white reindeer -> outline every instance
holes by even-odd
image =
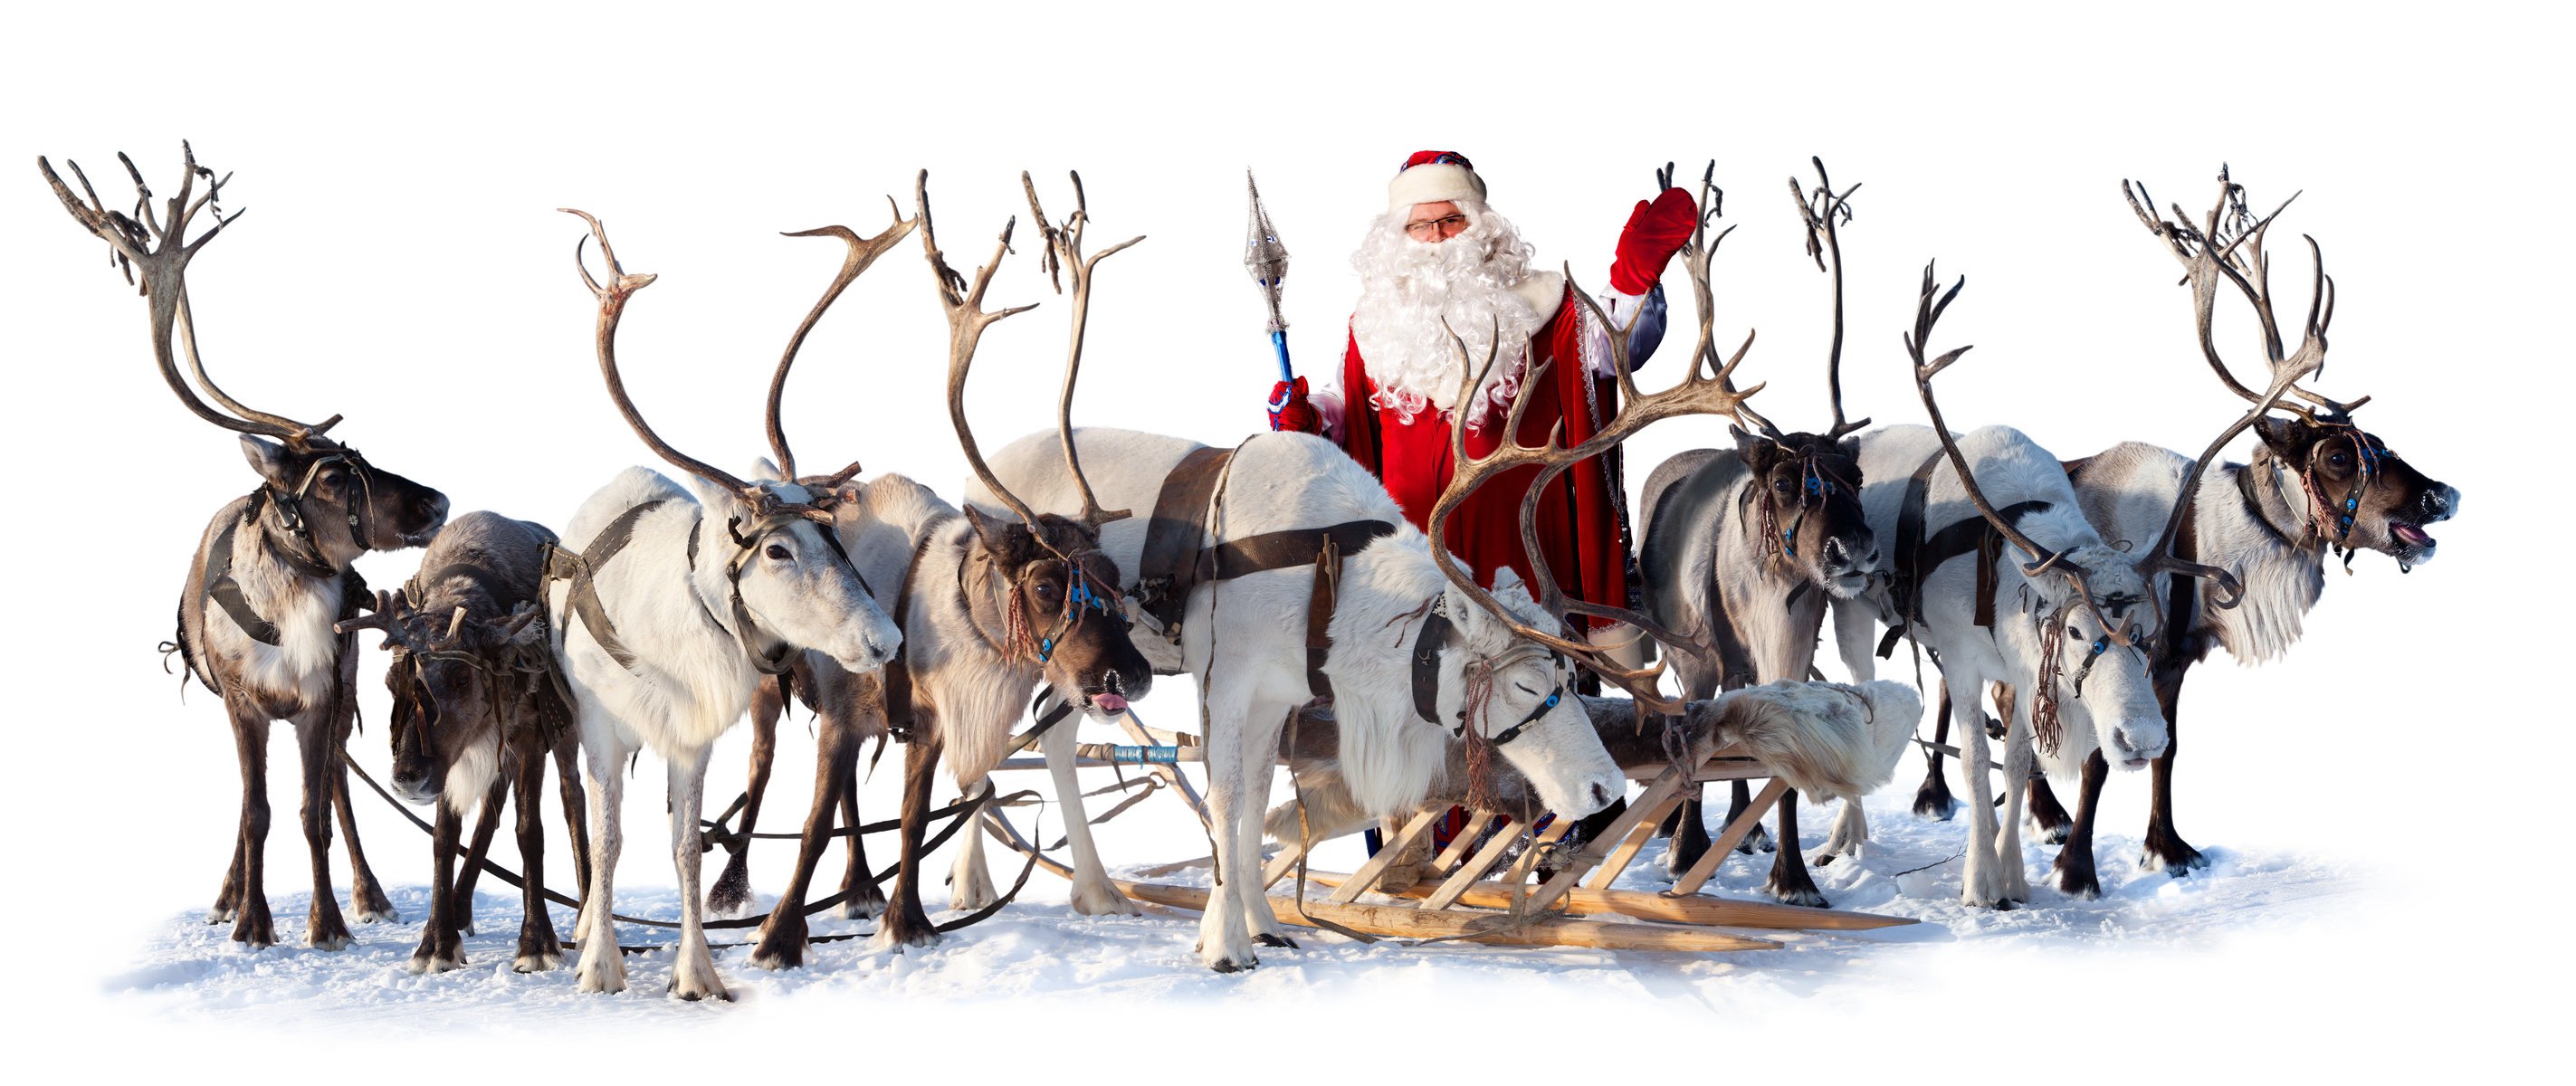
[[[612,923],[614,871],[623,839],[619,817],[626,766],[632,753],[648,745],[667,761],[673,856],[680,883],[682,926],[670,991],[684,999],[730,998],[714,967],[702,926],[700,822],[706,759],[712,744],[742,716],[764,671],[775,673],[792,650],[815,648],[854,672],[877,668],[893,656],[902,637],[825,533],[831,514],[812,505],[808,487],[778,479],[765,460],[748,483],[679,453],[651,431],[625,393],[615,364],[614,337],[626,301],[655,277],[623,272],[597,219],[574,211],[589,223],[609,271],[605,285],[582,272],[600,302],[596,348],[604,380],[620,412],[650,448],[686,474],[687,489],[646,468],[629,468],[585,502],[571,519],[549,575],[563,577],[548,590],[554,647],[575,697],[592,806],[592,878],[577,927],[580,991],[622,991],[626,973]]]

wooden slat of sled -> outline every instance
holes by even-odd
[[[1774,941],[1644,923],[1612,923],[1547,917],[1512,930],[1468,934],[1503,921],[1497,914],[1435,911],[1403,906],[1340,904],[1309,901],[1304,904],[1307,913],[1369,934],[1406,938],[1465,937],[1464,941],[1504,945],[1571,946],[1603,949],[1699,952],[1777,949],[1782,945]],[[1114,880],[1119,891],[1138,901],[1203,911],[1209,901],[1208,889]],[[1265,898],[1279,922],[1300,926],[1315,926],[1298,912],[1298,903],[1284,897]]]
[[[1472,885],[1495,865],[1529,827],[1512,820],[1512,816],[1502,816],[1502,826],[1496,826],[1493,842],[1487,842],[1447,879],[1422,902],[1422,908],[1448,908]],[[1471,821],[1478,826],[1486,825],[1486,813],[1479,811]],[[1444,865],[1431,870],[1449,870]]]
[[[1788,788],[1787,782],[1775,778],[1757,794],[1745,810],[1727,825],[1722,833],[1709,846],[1708,852],[1675,882],[1671,892],[1678,895],[1696,894],[1714,873],[1719,864],[1751,830],[1767,812],[1771,811]]]
[[[1474,841],[1494,819],[1506,816],[1484,812],[1478,812],[1470,816],[1467,826],[1452,841],[1450,845],[1431,861],[1429,870],[1433,872],[1447,872],[1461,860]]]
[[[1263,871],[1263,885],[1266,891],[1294,871],[1298,859],[1303,852],[1303,846],[1294,842],[1285,844],[1277,854],[1268,862]]]
[[[1336,890],[1329,900],[1341,904],[1350,904],[1361,893],[1373,886],[1386,869],[1413,840],[1429,831],[1433,822],[1444,815],[1445,811],[1427,810],[1419,813],[1395,836],[1382,842],[1380,850],[1352,874],[1352,880]]]
[[[1657,829],[1683,800],[1678,792],[1653,809],[1634,828],[1584,884],[1594,888],[1607,888],[1619,878],[1646,844],[1653,838]]]
[[[1577,915],[1616,914],[1667,922],[1779,929],[1839,930],[1866,930],[1919,923],[1914,919],[1840,910],[1822,909],[1694,895],[1670,896],[1655,892],[1578,887],[1566,894],[1566,912]],[[1495,882],[1478,882],[1457,899],[1462,905],[1498,909],[1510,907],[1511,887]],[[1309,870],[1310,882],[1338,886],[1347,876],[1336,872]],[[1426,896],[1418,887],[1403,896]]]
[[[1555,901],[1572,889],[1597,865],[1647,821],[1648,814],[1662,808],[1681,793],[1683,773],[1668,765],[1631,801],[1623,814],[1604,829],[1599,837],[1557,861],[1561,865],[1553,876],[1534,890],[1530,908],[1543,911],[1552,908]]]
[[[1212,821],[1204,800],[1177,765],[1158,764],[1149,767],[1149,772],[1164,779],[1167,785],[1180,794],[1205,829],[1212,829]],[[1157,745],[1184,745],[1178,733],[1160,732],[1149,729],[1141,723],[1132,711],[1118,715],[1122,730],[1140,744]]]

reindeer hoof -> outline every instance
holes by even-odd
[[[748,915],[751,898],[747,875],[738,853],[725,867],[708,892],[704,909],[707,916],[716,919],[734,919]]]
[[[1254,943],[1260,946],[1274,947],[1290,949],[1298,949],[1298,944],[1284,936],[1265,932],[1257,934],[1253,937]]]
[[[2063,894],[2070,898],[2078,900],[2097,900],[2103,895],[2097,878],[2090,875],[2079,877],[2070,873],[2060,872],[2055,880],[2055,887]]]
[[[560,949],[548,951],[531,951],[523,949],[513,960],[513,971],[522,974],[548,972],[559,968],[562,963],[562,954]]]
[[[1777,846],[1767,828],[1757,823],[1741,842],[1736,847],[1736,851],[1749,856],[1758,852],[1776,852]]]
[[[871,887],[868,893],[862,894],[855,893],[847,897],[838,908],[838,914],[844,919],[863,920],[878,918],[886,913],[888,902],[882,893]]]
[[[1231,958],[1221,957],[1208,965],[1212,970],[1221,974],[1227,974],[1248,971],[1258,965],[1257,959],[1248,959],[1240,963]]]
[[[577,969],[577,992],[611,994],[624,991],[626,987],[625,972],[621,952],[611,947],[605,955],[596,956],[586,952]]]
[[[406,970],[412,974],[442,973],[459,969],[468,963],[465,955],[459,949],[451,953],[423,951],[416,952],[406,963]]]

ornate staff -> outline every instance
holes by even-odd
[[[1282,292],[1288,269],[1289,252],[1279,240],[1259,196],[1257,184],[1248,168],[1247,177],[1250,205],[1244,264],[1249,274],[1263,294],[1269,310],[1268,332],[1276,355],[1282,383],[1294,381],[1285,334],[1287,327],[1281,308]],[[1284,402],[1269,405],[1274,412],[1284,406]]]

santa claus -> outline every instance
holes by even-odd
[[[1617,410],[1608,335],[1628,335],[1670,259],[1688,238],[1699,214],[1689,194],[1676,187],[1637,204],[1621,234],[1606,293],[1597,299],[1615,329],[1594,318],[1562,274],[1531,268],[1532,249],[1486,201],[1486,185],[1463,155],[1426,150],[1412,156],[1388,186],[1388,210],[1371,224],[1353,261],[1362,282],[1337,389],[1310,391],[1303,376],[1273,387],[1273,427],[1327,435],[1377,475],[1414,524],[1422,528],[1453,471],[1449,440],[1454,418],[1467,413],[1467,454],[1480,457],[1498,446],[1507,411],[1515,398],[1529,397],[1518,438],[1528,445],[1541,445],[1560,424],[1567,446],[1590,438]],[[1567,595],[1589,602],[1633,608],[1629,535],[1616,450],[1559,474],[1537,507],[1536,528],[1544,558]],[[1518,529],[1519,507],[1538,469],[1522,468],[1499,476],[1469,497],[1449,519],[1445,544],[1487,582],[1506,565],[1528,580],[1531,569]],[[1450,336],[1453,329],[1479,366],[1499,334],[1500,350],[1493,372],[1464,405],[1457,402],[1466,366]],[[1542,361],[1548,368],[1534,381],[1528,377]]]

